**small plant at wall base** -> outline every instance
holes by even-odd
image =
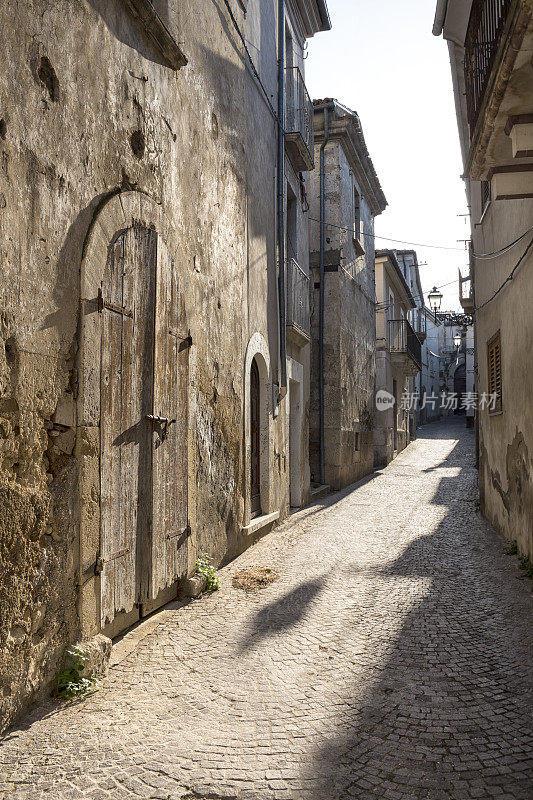
[[[533,564],[528,558],[524,556],[519,558],[519,563],[520,569],[524,572],[520,579],[529,579],[533,580]]]
[[[96,691],[98,687],[97,679],[94,676],[86,677],[81,676],[87,660],[86,656],[81,646],[73,645],[65,651],[64,661],[65,663],[65,668],[56,674],[56,684],[55,688],[57,696],[67,700],[71,700],[82,695]]]
[[[220,587],[220,579],[216,574],[216,570],[212,563],[211,557],[207,554],[200,554],[197,559],[196,564],[196,574],[203,575],[206,579],[206,591],[217,591]]]
[[[533,563],[525,556],[521,556],[520,557],[516,540],[511,540],[509,548],[504,552],[509,555],[518,555],[519,566],[523,573],[520,577],[521,580],[528,579],[533,580]]]

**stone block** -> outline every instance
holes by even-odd
[[[76,407],[73,395],[69,394],[64,394],[60,398],[53,416],[53,422],[66,427],[74,428],[76,425]]]
[[[185,597],[194,598],[198,597],[205,589],[207,584],[207,580],[205,576],[196,574],[189,578],[184,579],[180,584],[181,595]]]
[[[78,644],[85,654],[86,662],[83,669],[80,673],[81,677],[88,678],[92,676],[101,678],[107,675],[111,653],[112,645],[111,639],[101,633],[89,640],[85,641]]]
[[[74,447],[75,443],[76,433],[75,429],[71,428],[70,429],[61,433],[55,438],[54,442],[55,446],[59,448],[63,452],[68,455],[72,454]]]

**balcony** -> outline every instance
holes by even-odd
[[[417,375],[421,368],[421,344],[420,340],[410,324],[405,318],[398,320],[389,320],[388,325],[389,347],[392,365],[398,367],[406,376],[413,377]]]
[[[306,345],[310,340],[309,293],[309,277],[294,259],[289,259],[286,264],[286,316],[287,338],[300,347]]]
[[[425,341],[427,334],[427,323],[425,314],[422,310],[418,309],[413,312],[412,321],[412,326],[421,344]]]
[[[314,169],[314,115],[312,103],[308,93],[301,73],[298,67],[286,68],[286,124],[285,139],[287,152],[296,171],[301,172]]]
[[[490,186],[492,200],[533,197],[533,105],[531,95],[531,43],[533,35],[533,15],[524,0],[473,0],[464,43],[464,66],[466,114],[470,135],[470,147],[465,167],[470,179],[485,182],[484,199]]]
[[[512,4],[512,0],[474,0],[472,8],[465,41],[465,74],[467,109],[468,122],[472,136],[475,129],[502,37]]]
[[[465,313],[472,314],[474,310],[474,302],[472,284],[470,276],[463,277],[461,272],[459,269],[459,297],[460,303]]]

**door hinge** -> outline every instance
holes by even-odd
[[[104,300],[101,287],[99,288],[97,298],[97,309],[100,314],[105,308],[119,314],[132,318],[134,317],[133,311],[121,306],[116,305]]]
[[[193,341],[191,333],[189,331],[187,336],[182,338],[180,336],[181,340],[178,349],[180,351],[192,347]]]

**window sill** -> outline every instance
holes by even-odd
[[[352,241],[353,241],[354,246],[357,256],[361,256],[365,254],[365,252],[364,245],[362,244],[360,239],[356,237],[353,237]]]
[[[149,36],[155,44],[164,58],[167,65],[176,71],[187,64],[187,59],[176,41],[156,12],[150,0],[124,0],[125,4],[130,10],[133,16],[137,17]]]

